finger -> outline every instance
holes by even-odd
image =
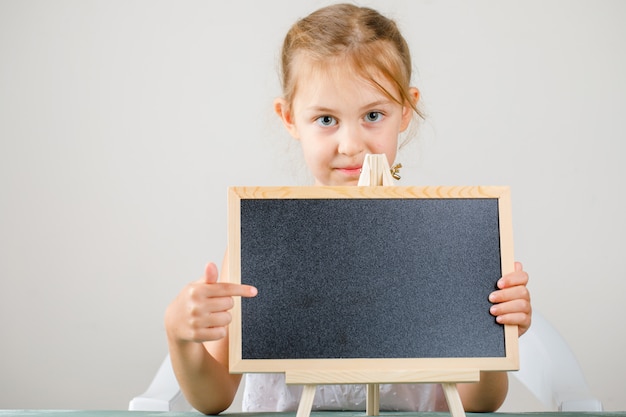
[[[218,281],[218,277],[219,275],[217,267],[214,263],[210,262],[205,267],[204,283],[208,284],[212,284],[217,282]]]
[[[496,317],[496,321],[500,324],[507,325],[514,325],[521,326],[526,320],[526,316],[522,313],[509,313],[511,314],[501,315]]]
[[[526,314],[519,312],[515,312],[517,313],[512,313],[504,314],[496,316],[497,322],[501,324],[520,325],[526,321]]]
[[[257,295],[258,291],[256,287],[248,285],[231,283],[219,283],[211,285],[210,297],[231,297],[235,296],[248,297],[253,297]]]
[[[227,311],[214,311],[203,310],[201,311],[193,311],[188,323],[188,339],[199,342],[202,341],[216,340],[222,337],[222,334],[225,334],[225,328],[232,322],[232,315]]]
[[[232,296],[253,297],[257,295],[258,291],[254,286],[244,285],[229,283],[218,283],[218,279],[219,275],[217,267],[214,263],[211,262],[206,265],[205,269],[204,284],[218,284],[215,288],[218,291],[209,295],[213,297]]]
[[[188,340],[200,343],[202,342],[213,341],[221,339],[225,337],[227,333],[226,327],[204,327],[206,328],[192,329],[189,333]]]
[[[489,296],[489,301],[495,304],[502,303],[519,299],[523,300],[530,301],[530,294],[526,286],[522,285],[512,287],[503,289],[492,292]]]
[[[529,323],[531,312],[531,305],[529,297],[504,295],[507,297],[503,300],[498,300],[496,298],[511,291],[507,290],[508,291],[498,291],[492,294],[489,300],[497,300],[497,303],[496,303],[490,307],[490,313],[494,316],[499,317],[498,322],[502,320],[501,316],[506,316],[510,314],[521,314],[528,319],[520,323],[509,323],[507,320],[506,324],[524,324],[527,320]],[[525,287],[520,287],[524,291],[526,291]]]
[[[227,311],[233,308],[234,304],[233,297],[210,297],[206,300],[206,304],[204,304],[203,309],[207,314],[214,314],[220,312]]]
[[[496,321],[500,324],[507,325],[514,325],[518,326],[518,335],[520,336],[524,334],[529,328],[531,324],[531,316],[521,313],[512,313],[510,314],[502,315],[496,317]]]
[[[198,314],[189,319],[189,327],[193,329],[199,330],[207,328],[217,327],[221,327],[229,325],[232,320],[231,314],[227,311],[222,311],[210,312],[206,311],[201,314]]]
[[[217,312],[210,315],[207,327],[225,327],[229,325],[232,321],[232,317],[230,313],[226,311],[220,311],[222,312]]]
[[[501,289],[517,286],[523,286],[527,285],[528,281],[528,275],[525,271],[521,270],[517,270],[508,274],[499,279],[497,283],[497,287]]]

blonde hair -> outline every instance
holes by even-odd
[[[298,82],[295,72],[297,57],[303,54],[315,64],[326,68],[334,63],[347,67],[379,89],[390,98],[402,105],[409,104],[418,116],[423,117],[409,92],[412,69],[411,55],[407,44],[394,21],[367,7],[360,7],[350,4],[337,4],[322,8],[296,22],[288,32],[284,40],[281,56],[281,80],[284,98],[290,106],[297,91]],[[400,97],[383,87],[375,78],[383,76],[395,85]]]

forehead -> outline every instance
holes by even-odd
[[[305,54],[299,54],[293,62],[293,74],[295,86],[294,95],[295,100],[300,94],[315,95],[322,94],[327,91],[351,93],[359,95],[378,96],[384,96],[394,101],[401,102],[401,96],[395,84],[388,79],[378,70],[374,68],[358,68],[350,60],[343,57],[334,57],[321,60],[315,60]]]

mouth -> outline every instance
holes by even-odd
[[[363,168],[359,165],[360,166],[353,166],[343,167],[337,168],[338,171],[349,177],[359,177],[361,173],[361,168]]]

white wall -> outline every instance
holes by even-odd
[[[281,40],[290,23],[326,2],[264,1],[260,2],[56,0],[0,0],[0,408],[126,408],[129,398],[143,391],[166,352],[162,319],[165,307],[186,282],[199,278],[207,260],[221,261],[226,239],[226,186],[303,184],[298,151],[273,116],[270,102],[278,93],[276,57]],[[622,323],[626,314],[624,253],[624,142],[626,138],[626,3],[619,1],[378,1],[366,2],[397,18],[411,45],[428,118],[414,142],[399,157],[404,166],[402,184],[503,184],[512,186],[516,256],[531,274],[533,305],[562,331],[578,356],[593,390],[608,410],[626,410],[624,387],[626,339]]]

